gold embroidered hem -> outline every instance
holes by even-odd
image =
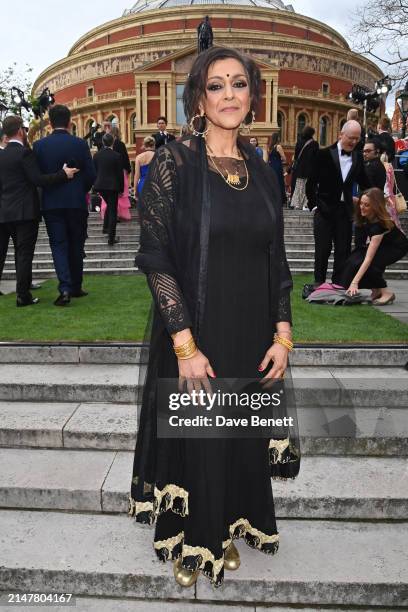
[[[298,474],[300,465],[300,454],[297,448],[295,448],[288,437],[281,439],[270,439],[268,448],[269,454],[270,475],[273,480],[280,480],[284,481],[296,478]]]
[[[150,501],[138,501],[129,496],[129,508],[128,512],[129,516],[134,516],[137,522],[152,525],[158,515],[169,510],[184,517],[188,515],[188,491],[174,484],[168,484],[161,490],[154,486],[154,498]]]
[[[224,555],[217,560],[213,554],[207,547],[193,546],[184,543],[184,531],[183,531],[172,537],[162,540],[158,540],[154,542],[154,547],[157,557],[164,562],[168,560],[175,560],[181,556],[183,567],[191,571],[195,571],[199,570],[210,579],[211,583],[216,587],[222,586],[224,578]],[[279,533],[269,535],[264,533],[252,526],[247,519],[241,518],[228,527],[230,536],[227,540],[223,541],[222,546],[224,553],[225,550],[233,540],[243,537],[247,545],[267,554],[274,554],[278,551],[279,545]]]

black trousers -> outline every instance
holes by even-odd
[[[39,224],[37,220],[31,220],[29,221],[22,221],[0,224],[0,272],[2,273],[7,253],[9,238],[11,237],[14,245],[15,255],[16,279],[17,277],[16,290],[17,296],[26,299],[30,297],[30,289],[32,281],[32,264],[38,233],[38,228]]]
[[[352,222],[349,216],[344,202],[339,202],[333,209],[330,215],[324,215],[318,210],[315,212],[314,219],[315,261],[314,268],[315,282],[320,284],[326,281],[328,261],[334,245],[334,261],[332,278],[332,282],[336,284],[341,284],[342,272],[346,262],[351,252],[352,234]]]
[[[7,255],[9,243],[11,236],[9,229],[5,223],[0,223],[0,281],[2,276],[2,275]]]
[[[60,292],[77,293],[81,290],[83,277],[83,266],[84,246],[87,234],[87,224],[88,210],[81,208],[75,208],[71,209],[56,209],[44,211],[43,214],[45,220],[55,268],[59,283],[58,288]]]
[[[105,200],[107,207],[104,218],[104,222],[103,227],[104,231],[107,231],[108,235],[109,242],[113,242],[115,238],[116,232],[117,218],[118,196],[118,191],[113,191],[108,190],[99,192],[104,200]]]

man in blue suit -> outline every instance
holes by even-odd
[[[55,105],[49,110],[49,117],[53,132],[48,136],[36,142],[33,148],[42,172],[46,174],[54,173],[66,163],[70,167],[78,168],[80,172],[68,183],[44,188],[42,198],[42,212],[46,225],[55,268],[59,283],[59,295],[53,304],[60,306],[68,306],[71,297],[82,297],[88,294],[82,290],[84,246],[87,235],[87,221],[88,213],[86,195],[92,186],[96,175],[91,155],[86,141],[73,136],[69,133],[71,114],[67,106]]]

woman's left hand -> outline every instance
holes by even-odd
[[[276,342],[267,350],[267,351],[259,367],[259,371],[264,371],[272,360],[273,366],[266,376],[260,381],[265,384],[270,379],[283,378],[288,362],[288,349],[284,346]]]
[[[357,294],[359,290],[358,287],[358,283],[354,282],[352,282],[346,292],[348,295],[353,296]]]

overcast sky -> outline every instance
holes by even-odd
[[[134,0],[43,0],[36,2],[29,0],[20,0],[15,3],[1,1],[1,19],[2,23],[0,69],[4,69],[15,60],[20,66],[27,62],[31,65],[36,76],[49,65],[65,56],[73,43],[81,36],[91,29],[107,21],[121,16],[124,10],[132,6]],[[346,36],[350,20],[350,13],[362,0],[343,0],[338,3],[327,0],[285,0],[286,5],[291,3],[297,13],[306,15],[326,23]]]

